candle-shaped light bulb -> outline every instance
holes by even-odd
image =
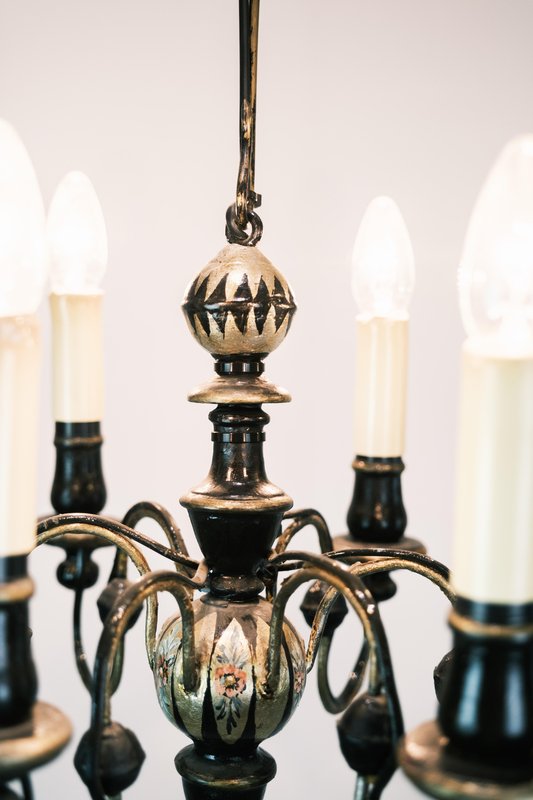
[[[47,224],[48,249],[51,266],[51,304],[53,324],[54,364],[54,411],[56,423],[97,423],[103,418],[103,403],[102,293],[100,286],[107,264],[107,239],[104,218],[96,193],[88,177],[80,172],[69,172],[60,183],[52,199]]]
[[[377,197],[368,206],[360,226],[354,246],[352,264],[352,280],[354,296],[360,309],[357,324],[355,431],[355,451],[357,455],[375,457],[398,457],[403,454],[404,444],[408,335],[408,305],[414,286],[414,256],[408,232],[397,205],[389,197]]]
[[[478,197],[467,231],[459,273],[459,292],[462,317],[468,336],[480,350],[497,354],[515,356],[533,352],[533,136],[522,136],[511,141],[504,149],[491,171]]]
[[[477,200],[467,234],[459,274],[459,291],[461,311],[468,336],[463,348],[462,382],[455,519],[454,581],[457,593],[480,602],[501,603],[523,603],[533,601],[533,405],[533,136],[525,136],[512,141],[506,146],[489,175]]]
[[[28,553],[34,547],[36,518],[37,421],[39,396],[39,329],[34,313],[41,299],[46,277],[43,202],[33,167],[25,148],[14,129],[7,122],[0,120],[0,558]]]
[[[46,278],[46,269],[44,233],[44,207],[36,176],[25,147],[12,126],[4,120],[0,121],[0,317],[7,317],[34,313],[40,303]]]
[[[107,237],[105,223],[100,204],[92,183],[86,175],[76,170],[67,174],[59,184],[54,194],[49,210],[47,226],[47,234],[51,267],[51,288],[55,294],[94,294],[100,292],[100,284],[107,268]]]
[[[364,215],[354,244],[352,262],[352,286],[354,297],[360,309],[361,314],[368,318],[375,317],[394,319],[405,318],[414,286],[415,271],[413,250],[405,223],[398,207],[390,197],[381,196],[374,199],[369,205]]]

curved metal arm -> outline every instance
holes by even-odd
[[[337,599],[338,591],[334,588],[330,588],[323,597],[315,616],[310,638],[309,669],[311,669],[318,654],[317,674],[319,691],[324,708],[331,713],[340,713],[345,710],[360,688],[368,656],[368,648],[364,644],[353,672],[341,693],[337,697],[331,692],[328,675],[328,662],[331,645],[331,637],[323,637],[322,633],[328,613]],[[438,586],[452,604],[455,598],[448,581],[442,576],[449,571],[440,564],[425,556],[409,553],[409,558],[391,557],[369,562],[359,562],[350,567],[350,572],[362,577],[384,571],[407,570],[423,576]],[[353,557],[350,551],[343,551],[342,555]]]
[[[68,533],[89,533],[109,541],[127,555],[132,561],[141,576],[149,572],[150,568],[144,556],[136,546],[126,537],[121,529],[129,531],[126,527],[105,518],[91,515],[71,514],[73,515],[60,515],[48,518],[40,523],[37,530],[37,546]],[[145,627],[145,637],[147,657],[151,668],[153,663],[153,645],[156,633],[158,609],[156,597],[152,597],[147,604],[147,611]]]
[[[179,528],[169,511],[159,504],[149,501],[140,501],[129,509],[124,516],[122,524],[133,529],[144,519],[152,519],[158,524],[165,534],[172,550],[177,553],[188,557],[188,552]],[[126,564],[122,553],[118,552],[111,573],[111,577],[125,577],[126,571]],[[184,565],[176,562],[177,571]]]
[[[33,790],[31,782],[29,775],[27,775],[20,778],[21,785],[24,795],[24,800],[33,800],[34,796]]]
[[[329,657],[333,636],[323,636],[318,649],[317,677],[319,693],[324,709],[333,714],[338,714],[343,712],[358,693],[361,687],[368,663],[369,655],[368,641],[364,639],[354,667],[342,691],[336,696],[332,691],[329,683],[328,670]]]
[[[281,639],[284,610],[290,596],[298,586],[306,581],[314,579],[325,581],[344,595],[346,599],[359,616],[369,648],[369,693],[376,694],[383,692],[386,699],[390,721],[392,751],[372,789],[370,797],[378,798],[396,768],[394,754],[397,744],[403,733],[403,720],[395,683],[391,659],[387,640],[376,603],[358,575],[352,572],[344,565],[333,562],[326,557],[308,553],[294,552],[275,556],[270,560],[275,565],[280,565],[291,559],[304,565],[284,581],[273,604],[267,668],[267,683],[264,688],[267,693],[271,684],[275,685],[279,677]]]
[[[389,571],[406,570],[420,575],[435,584],[452,604],[455,602],[455,595],[449,583],[448,579],[444,578],[441,573],[429,564],[421,564],[402,557],[400,558],[394,557],[377,561],[362,563],[355,565],[349,570],[358,574],[361,578],[384,571]]]
[[[333,545],[329,528],[324,518],[319,512],[314,509],[303,509],[288,512],[284,515],[284,519],[292,519],[293,521],[281,534],[278,539],[274,551],[277,555],[285,552],[295,534],[308,525],[312,525],[317,530],[321,553],[327,553],[333,550]]]
[[[37,529],[37,546],[58,535],[63,535],[67,533],[94,533],[99,536],[98,531],[106,531],[112,534],[118,534],[149,549],[170,560],[185,567],[188,572],[194,573],[198,567],[198,562],[171,549],[121,523],[102,516],[87,514],[63,514],[49,517],[41,521]],[[109,540],[115,543],[113,539],[103,536]],[[47,535],[55,531],[55,535]],[[61,528],[60,533],[56,532]]]
[[[79,674],[85,687],[89,693],[92,693],[93,685],[93,675],[88,665],[88,661],[82,639],[81,624],[81,615],[84,590],[78,588],[75,592],[75,596],[73,612],[73,629],[74,649],[77,668]],[[123,669],[124,655],[124,646],[122,644],[117,653],[117,658],[113,670],[112,693],[114,694],[120,683]]]
[[[151,501],[140,501],[127,511],[122,522],[124,526],[134,529],[138,523],[147,518],[154,520],[164,532],[171,548],[175,552],[188,557],[187,549],[178,526],[169,511],[159,504]],[[76,591],[73,615],[74,619],[74,643],[76,662],[79,674],[88,691],[92,692],[92,675],[87,663],[87,657],[82,643],[81,626],[81,616],[82,592]],[[117,577],[125,578],[127,573],[127,554],[118,547],[109,579]],[[123,646],[118,653],[114,671],[113,684],[113,694],[119,686],[123,665]],[[176,571],[184,570],[184,565],[176,561]]]
[[[158,524],[165,534],[172,549],[176,552],[188,557],[188,552],[179,528],[169,511],[159,504],[151,501],[140,501],[128,510],[123,519],[123,524],[131,528],[135,528],[140,521],[147,518],[154,520]]]
[[[100,516],[76,514],[51,517],[41,522],[38,527],[37,545],[41,545],[50,540],[67,533],[90,533],[109,541],[129,556],[142,577],[151,570],[141,551],[129,540],[133,539],[147,546],[157,545],[156,552],[167,551],[173,555],[178,555],[124,525]],[[145,628],[145,637],[147,656],[151,669],[153,664],[157,624],[158,606],[156,596],[150,595],[147,601],[147,612]],[[184,574],[180,573],[178,575],[182,583],[193,589],[202,588],[205,578],[206,570],[204,565],[186,558],[187,566],[196,568],[195,576],[191,578]]]
[[[196,661],[194,635],[194,616],[190,590],[184,586],[184,576],[172,572],[160,571],[147,574],[126,590],[119,599],[105,623],[98,646],[95,665],[95,688],[92,707],[91,728],[94,738],[94,745],[92,753],[92,774],[93,784],[89,788],[93,800],[105,800],[105,795],[101,786],[99,764],[102,732],[105,725],[111,721],[111,686],[113,667],[119,645],[133,616],[145,601],[153,600],[156,593],[166,591],[173,595],[179,606],[183,622],[183,683],[185,691],[194,691],[198,681],[198,671]]]
[[[431,563],[422,564],[407,558],[399,558],[398,557],[367,562],[358,562],[349,568],[349,572],[361,578],[384,571],[393,571],[403,569],[419,574],[431,581],[443,592],[449,601],[453,604],[455,597],[448,581],[442,577],[440,567],[435,569]],[[316,652],[327,617],[338,596],[338,590],[332,587],[325,594],[320,603],[314,620],[310,642],[313,646],[311,664],[310,669],[313,665],[316,657]],[[425,557],[425,562],[432,562],[429,558]]]
[[[296,558],[304,564],[283,582],[273,603],[267,667],[267,685],[264,692],[269,693],[271,688],[276,688],[279,680],[280,672],[282,629],[286,605],[290,597],[300,585],[314,579],[326,582],[343,594],[360,619],[371,653],[375,653],[377,645],[373,620],[380,617],[377,606],[369,592],[357,575],[352,574],[346,566],[334,563],[326,557],[308,553],[291,553],[277,556],[271,560],[275,563],[283,559]],[[308,646],[306,657],[307,664],[313,660],[315,649],[323,631],[329,610],[329,606],[321,617]],[[372,681],[375,689],[378,685],[375,674]]]
[[[406,562],[423,566],[434,573],[449,581],[450,573],[449,569],[445,565],[429,556],[424,554],[402,549],[392,549],[377,547],[366,547],[327,552],[327,555],[338,560],[347,561],[361,561],[364,559],[373,559],[373,564],[376,559],[387,558],[401,559]]]
[[[73,613],[73,626],[74,648],[77,670],[87,691],[91,694],[92,688],[92,674],[88,664],[87,656],[83,646],[81,628],[81,614],[84,589],[76,589],[75,594]]]

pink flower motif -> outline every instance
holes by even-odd
[[[170,664],[171,660],[167,659],[162,655],[160,655],[158,661],[157,668],[159,676],[163,685],[166,686],[168,682],[171,663]]]
[[[224,664],[216,668],[215,673],[215,685],[217,694],[231,699],[244,692],[246,688],[247,675],[245,671],[232,664]]]
[[[302,692],[304,683],[304,676],[305,678],[304,672],[300,670],[296,670],[294,677],[294,689],[295,693],[299,695]]]

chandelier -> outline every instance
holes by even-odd
[[[240,0],[239,168],[235,198],[225,214],[226,245],[190,281],[181,307],[191,336],[212,358],[215,374],[190,392],[188,400],[210,410],[212,459],[207,477],[180,496],[201,553],[194,558],[172,512],[152,501],[135,502],[118,520],[108,511],[102,462],[103,362],[102,282],[107,262],[106,224],[93,185],[82,172],[69,173],[59,184],[48,212],[46,256],[42,202],[32,163],[12,126],[0,122],[0,483],[3,488],[0,509],[0,800],[32,800],[32,772],[57,758],[73,736],[67,707],[38,691],[30,624],[35,564],[61,555],[56,577],[72,601],[73,650],[89,714],[86,732],[76,732],[75,766],[80,779],[78,795],[103,800],[127,796],[144,766],[143,736],[119,721],[114,696],[122,683],[136,695],[152,692],[168,722],[165,739],[176,738],[175,764],[187,800],[256,800],[275,792],[276,761],[269,752],[270,738],[295,724],[310,675],[316,672],[322,707],[336,718],[340,749],[354,776],[356,800],[391,796],[390,782],[398,766],[425,795],[446,798],[525,798],[533,796],[532,737],[531,514],[529,480],[533,450],[533,337],[530,308],[533,241],[533,136],[518,137],[505,147],[482,188],[468,228],[459,275],[459,297],[467,338],[463,349],[452,572],[425,552],[430,545],[407,535],[403,494],[409,307],[414,287],[414,259],[409,234],[396,204],[384,195],[372,201],[363,217],[353,251],[353,291],[359,311],[356,326],[355,480],[346,533],[333,536],[323,515],[313,508],[293,509],[293,499],[267,477],[263,452],[269,409],[291,401],[290,393],[273,382],[276,360],[267,358],[288,336],[298,304],[284,272],[258,249],[264,231],[255,174],[259,0]],[[402,572],[417,576],[448,601],[454,649],[436,659],[436,719],[406,731],[383,614],[403,601],[395,580]],[[48,276],[50,271],[56,464],[51,495],[54,514],[40,518],[35,541],[37,411],[39,400],[39,324],[35,314]],[[337,645],[350,613],[358,626],[360,641],[348,641],[355,658],[340,689],[333,688]],[[98,587],[99,636],[94,664],[86,646],[86,592],[97,585],[101,565],[109,575]],[[129,685],[126,652],[129,629],[143,625],[147,669]],[[301,466],[322,466],[321,447],[335,399],[316,416]],[[339,289],[326,281],[319,326],[334,323]],[[337,361],[317,351],[312,380],[333,382]],[[157,452],[174,433],[155,418],[154,473],[157,477]],[[288,604],[297,592],[307,628],[298,624]],[[135,402],[135,379],[124,388],[124,409]],[[165,391],[165,370],[159,366],[153,399]],[[131,464],[145,457],[131,432]],[[178,448],[176,458],[194,463],[198,455]],[[317,736],[334,735],[322,722]],[[145,375],[140,359],[136,381]]]

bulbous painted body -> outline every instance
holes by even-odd
[[[283,628],[280,680],[277,688],[270,696],[261,691],[266,678],[267,651],[270,632],[271,604],[260,597],[244,602],[231,602],[207,595],[194,602],[195,621],[194,630],[197,656],[200,673],[196,692],[186,692],[183,685],[182,622],[179,613],[167,620],[158,639],[154,675],[159,702],[167,718],[208,752],[215,753],[231,748],[241,753],[254,749],[262,741],[276,733],[288,720],[297,706],[304,688],[306,675],[304,643],[290,623],[286,621]]]

